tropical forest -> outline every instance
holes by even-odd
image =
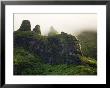
[[[82,31],[77,35],[75,36],[73,32],[73,34],[69,34],[65,32],[58,33],[54,27],[54,25],[50,27],[50,32],[49,30],[48,35],[42,35],[41,32],[41,27],[38,23],[32,30],[31,28],[31,24],[29,20],[23,20],[20,25],[19,29],[13,32],[14,38],[14,53],[13,51],[14,56],[13,60],[14,66],[14,70],[13,74],[16,75],[97,75],[97,32],[93,31]]]

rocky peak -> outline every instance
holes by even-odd
[[[19,29],[19,31],[31,31],[31,25],[29,20],[23,20],[21,25]]]
[[[40,25],[36,25],[34,29],[33,28],[33,32],[36,32],[37,34],[41,34],[40,27]]]

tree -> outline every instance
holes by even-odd
[[[31,25],[29,20],[23,20],[21,25],[19,29],[21,31],[31,31]]]
[[[50,28],[49,34],[48,32],[48,36],[52,36],[58,34],[58,33],[54,28],[52,25]]]
[[[34,29],[32,30],[38,34],[41,34],[40,27],[40,25],[36,25]]]

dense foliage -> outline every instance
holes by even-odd
[[[73,36],[63,32],[60,34],[59,34],[52,36],[44,36],[40,35],[35,32],[31,31],[15,31],[14,34],[14,45],[15,49],[17,47],[22,47],[27,50],[35,54],[37,53],[43,60],[45,63],[50,64],[81,64],[81,61],[79,55],[80,57],[81,53],[79,45],[77,39]]]
[[[42,62],[40,57],[29,52],[20,47],[13,49],[15,50],[14,53],[14,74],[17,75],[92,75],[97,74],[96,68],[95,68],[91,66],[88,65],[91,64],[95,64],[96,66],[96,64],[92,59],[88,64],[88,60],[87,59],[89,58],[86,58],[87,63],[86,61],[85,63],[84,61],[85,65],[74,65],[70,64],[72,65],[63,64],[55,65],[45,64]],[[84,58],[81,59],[84,60]]]
[[[85,32],[84,32],[77,36],[79,40],[79,41],[77,40],[75,36],[62,32],[60,33],[62,34],[58,34],[56,30],[52,27],[51,28],[49,36],[43,36],[41,35],[40,26],[38,25],[36,25],[34,29],[31,32],[30,30],[30,22],[26,20],[25,21],[27,22],[25,22],[23,21],[19,30],[15,31],[14,32],[14,74],[17,75],[96,75],[97,73],[97,69],[96,52],[97,48],[96,44],[96,34],[92,35],[94,34],[91,32],[86,32],[86,35]],[[28,26],[29,28],[28,30],[26,29]],[[27,24],[29,25],[26,27]],[[22,26],[25,25],[24,27]],[[81,44],[81,46],[79,45]],[[81,50],[82,48],[82,52]],[[80,41],[80,44],[79,43]]]
[[[81,49],[84,56],[94,58],[92,59],[97,59],[97,33],[93,31],[84,31],[80,33],[77,37],[78,38],[81,45]]]

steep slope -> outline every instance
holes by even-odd
[[[14,45],[15,49],[17,47],[22,47],[30,52],[31,52],[40,56],[42,59],[44,63],[53,64],[81,64],[80,57],[78,57],[82,54],[81,53],[78,41],[77,40],[74,36],[70,35],[67,35],[69,34],[63,32],[60,34],[59,34],[52,36],[45,36],[39,35],[32,31],[15,31],[14,34]]]
[[[97,59],[97,33],[93,31],[84,31],[80,33],[77,37],[78,38],[81,45],[81,49],[84,56],[90,57],[96,59]]]

